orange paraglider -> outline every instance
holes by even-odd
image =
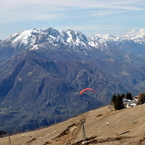
[[[87,89],[82,89],[84,90],[80,91],[80,95],[84,94],[82,93],[85,92],[86,90],[90,90],[95,92],[96,94],[96,91],[95,90],[90,88],[85,88]]]

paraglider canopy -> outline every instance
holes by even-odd
[[[80,95],[84,94],[82,93],[88,90],[94,91],[96,94],[96,91],[95,90],[90,88],[85,88],[87,89],[83,89],[81,92],[80,90]]]

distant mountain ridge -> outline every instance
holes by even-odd
[[[137,95],[145,86],[145,47],[144,49],[145,40],[139,38],[144,36],[144,29],[134,32],[136,34],[131,33],[122,38],[114,36],[108,34],[102,35],[97,34],[92,37],[87,37],[79,31],[69,30],[66,31],[62,30],[59,31],[53,28],[49,28],[47,29],[36,29],[26,30],[14,34],[0,42],[0,120],[0,130],[4,130],[8,131],[12,130],[15,132],[38,128],[38,127],[53,124],[75,116],[89,110],[97,108],[110,102],[111,98],[114,93],[123,93],[130,92],[134,95]],[[85,92],[83,96],[79,96],[79,91],[87,87],[95,89],[98,92],[95,94],[91,92]],[[139,41],[133,40],[132,36],[136,35]]]
[[[133,40],[138,43],[141,43],[145,41],[145,29],[136,29],[132,30],[132,31],[127,33],[124,37],[127,39],[129,39]]]
[[[16,50],[23,49],[28,49],[32,50],[39,49],[38,45],[47,42],[57,47],[57,45],[63,45],[75,50],[75,51],[80,50],[85,53],[85,50],[88,50],[96,48],[102,51],[108,49],[110,44],[114,47],[118,47],[118,49],[126,53],[132,53],[130,49],[128,50],[129,49],[123,50],[125,49],[120,47],[127,45],[136,45],[136,46],[141,48],[141,50],[140,54],[142,54],[142,50],[144,46],[145,36],[145,29],[134,30],[128,33],[123,37],[118,37],[108,34],[103,34],[105,35],[96,34],[95,36],[87,38],[85,35],[78,31],[70,30],[70,29],[66,31],[62,30],[59,31],[53,28],[49,28],[47,29],[37,29],[25,30],[14,34],[9,37],[1,42],[1,47],[11,48],[11,47]]]
[[[16,33],[12,35],[6,39],[5,38],[4,43],[10,42],[10,43],[13,47],[24,46],[27,48],[32,46],[36,44],[39,44],[44,42],[48,42],[54,45],[57,45],[57,43],[62,43],[66,45],[71,47],[73,45],[83,45],[80,43],[87,43],[88,40],[87,40],[86,36],[81,33],[82,32],[71,30],[66,30],[68,31],[61,30],[59,31],[53,28],[50,28],[46,29],[37,29],[25,30],[21,32]]]

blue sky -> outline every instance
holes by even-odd
[[[141,28],[145,28],[145,0],[98,0],[46,0],[0,0],[1,5],[0,8],[0,39],[4,39],[10,35],[17,32],[24,30],[35,28],[45,28],[52,27],[59,30],[62,29],[64,30],[71,29],[80,31],[87,36],[92,36],[96,34],[102,34],[123,35],[133,29]]]

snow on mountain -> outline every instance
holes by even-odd
[[[48,42],[52,44],[53,45],[57,46],[59,44],[63,44],[72,48],[75,48],[77,45],[80,49],[85,47],[87,47],[86,46],[88,42],[87,37],[80,32],[79,31],[69,30],[66,31],[62,30],[58,31],[58,30],[51,28],[47,28],[49,29],[37,29],[25,30],[21,32],[16,33],[7,38],[4,42],[8,42],[12,47],[22,47],[29,48],[35,46],[30,50],[35,50],[36,46],[33,45],[36,45],[44,42]],[[38,50],[38,47],[37,48]]]
[[[68,37],[67,38],[67,42],[72,44],[75,45],[82,47],[80,46],[86,46],[86,45],[88,42],[87,37],[80,32],[71,30],[67,30],[67,32],[65,32],[69,35],[67,35]]]
[[[53,28],[49,28],[45,29],[37,29],[25,30],[14,34],[9,37],[2,42],[5,45],[15,48],[21,48],[26,49],[26,48],[30,50],[36,50],[40,47],[35,45],[43,43],[46,42],[48,42],[55,46],[61,45],[62,44],[69,47],[70,48],[76,50],[83,50],[90,49],[93,47],[103,51],[108,49],[108,44],[105,42],[112,41],[116,41],[120,39],[121,38],[112,35],[106,34],[103,35],[97,34],[95,36],[88,38],[83,34],[79,31],[70,30],[70,29],[66,31],[62,30],[59,31]]]
[[[140,43],[145,42],[145,29],[135,29],[129,32],[125,35],[123,37],[119,37],[108,34],[97,34],[94,36],[90,38],[89,39],[89,44],[92,46],[97,47],[98,43],[105,43],[107,45],[108,43],[106,42],[123,42],[127,40],[132,40],[137,43],[138,43],[142,44]],[[94,45],[94,42],[97,42],[97,45]]]
[[[124,37],[126,39],[134,40],[134,41],[138,43],[143,43],[141,42],[145,41],[145,29],[135,29],[127,33]]]
[[[41,43],[48,42],[55,46],[65,45],[72,49],[77,51],[78,50],[82,50],[91,49],[92,47],[97,49],[101,51],[108,51],[110,50],[110,46],[114,47],[118,47],[122,50],[127,49],[125,48],[127,45],[131,45],[129,41],[127,40],[131,40],[135,42],[136,43],[140,43],[145,42],[145,29],[140,29],[134,30],[128,33],[123,37],[119,37],[108,34],[97,34],[92,37],[87,38],[86,36],[79,31],[70,30],[70,29],[66,31],[62,30],[59,30],[59,31],[55,29],[50,27],[51,28],[43,29],[37,29],[25,30],[14,34],[9,37],[1,42],[1,46],[6,46],[12,48],[10,47],[16,48],[34,50],[39,49],[39,46],[36,45]],[[122,47],[123,45],[123,49]]]
[[[108,42],[114,42],[115,40],[115,42],[120,40],[122,38],[118,37],[108,34],[97,34],[94,36],[89,38],[89,40],[88,44],[91,45],[91,46],[101,50],[102,51],[106,50],[107,48],[109,50]]]
[[[90,39],[94,40],[92,39],[104,42],[107,41],[117,41],[121,38],[111,35],[112,34],[97,34]]]
[[[6,41],[11,41],[12,46],[15,47],[18,45],[19,45],[28,46],[26,45],[33,46],[36,42],[36,41],[39,36],[38,34],[42,33],[41,34],[42,36],[44,32],[39,29],[32,29],[30,30],[25,30],[21,32],[16,33],[7,38]]]
[[[31,51],[33,51],[39,49],[37,45],[32,45],[34,46],[28,49]]]

